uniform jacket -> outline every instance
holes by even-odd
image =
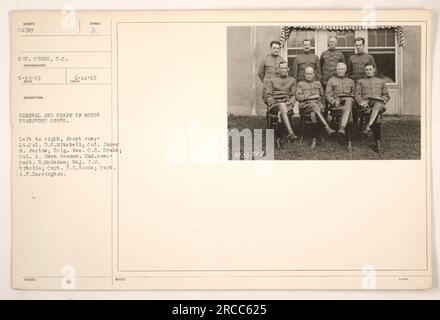
[[[258,76],[263,83],[265,79],[269,79],[273,77],[276,73],[279,65],[281,62],[285,62],[285,60],[280,56],[273,56],[272,54],[268,54],[261,62],[259,66],[258,72]]]
[[[268,79],[264,81],[263,95],[263,99],[266,104],[270,105],[273,103],[285,102],[290,101],[294,102],[296,93],[297,83],[293,77],[289,76],[284,77],[280,75],[276,75],[274,78]]]
[[[348,75],[354,80],[357,81],[358,79],[366,77],[365,70],[365,66],[367,63],[371,63],[376,69],[376,65],[373,56],[372,56],[368,54],[365,53],[361,54],[355,54],[349,57],[347,68]]]
[[[326,98],[329,103],[334,104],[337,99],[341,96],[345,96],[349,95],[354,98],[355,86],[355,82],[351,79],[347,77],[341,77],[335,76],[330,78],[327,84],[326,89]]]
[[[321,55],[320,59],[320,63],[322,75],[322,79],[323,83],[326,83],[332,76],[336,76],[336,65],[341,62],[345,63],[345,58],[344,54],[340,51],[336,50],[325,50]]]
[[[357,104],[361,105],[362,103],[369,102],[367,98],[380,98],[384,100],[384,104],[388,102],[390,98],[386,85],[385,81],[379,78],[375,77],[365,78],[359,79],[356,84],[355,95],[355,99]]]
[[[300,54],[296,56],[293,63],[292,72],[293,77],[298,81],[305,81],[305,69],[310,66],[315,70],[315,80],[321,80],[321,70],[319,57],[314,54],[310,53],[308,54]]]
[[[314,95],[319,95],[320,97],[319,101],[324,104],[324,91],[320,82],[318,81],[300,81],[297,86],[296,94],[296,98],[299,102],[303,103],[308,101],[309,96]]]

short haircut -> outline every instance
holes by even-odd
[[[310,39],[304,39],[302,42],[303,45],[304,43],[305,42],[311,42]]]
[[[355,37],[354,44],[358,41],[362,41],[362,44],[365,45],[365,39],[362,37],[357,37],[356,39]]]
[[[374,69],[375,67],[372,63],[368,63],[366,64],[365,64],[364,68],[366,68],[368,66],[372,66]]]
[[[328,41],[331,39],[335,39],[337,42],[337,37],[333,35],[328,37]]]
[[[339,64],[338,62],[336,66],[340,65],[344,65],[346,69],[347,67],[346,63],[342,62],[339,62]]]
[[[285,65],[288,66],[288,63],[287,62],[283,62],[283,61],[279,63],[278,66],[279,68],[281,65]]]
[[[270,49],[274,43],[275,44],[276,44],[280,46],[281,48],[281,44],[280,41],[274,40],[270,42]]]
[[[309,66],[305,68],[305,72],[307,72],[308,69],[312,69],[313,73],[315,73],[315,71],[313,67]]]

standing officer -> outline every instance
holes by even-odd
[[[293,77],[298,81],[296,82],[304,81],[306,80],[305,75],[305,71],[307,67],[313,68],[315,76],[315,80],[321,81],[321,69],[319,57],[316,55],[311,53],[311,41],[307,39],[304,39],[302,44],[303,48],[303,53],[296,56],[293,63],[292,73]]]
[[[341,51],[337,50],[336,51],[337,39],[335,36],[330,36],[328,39],[328,49],[321,54],[320,60],[320,64],[322,72],[322,80],[323,88],[325,89],[328,81],[331,77],[336,76],[336,67],[339,62],[345,63],[345,59],[344,55]]]
[[[348,76],[356,82],[360,79],[365,77],[365,65],[368,63],[372,64],[376,70],[376,65],[373,56],[365,53],[365,39],[361,37],[357,37],[354,41],[355,50],[355,54],[349,57],[347,66],[348,72]],[[353,115],[353,121],[356,126],[358,125],[358,117],[357,110],[354,110]]]
[[[365,65],[368,63],[372,65],[376,70],[376,65],[373,56],[369,55],[364,52],[365,48],[365,38],[359,37],[355,39],[354,45],[356,53],[350,56],[348,62],[348,74],[355,82],[360,79],[365,77]]]
[[[279,64],[286,61],[279,55],[281,44],[279,41],[270,41],[270,47],[271,53],[266,56],[260,63],[258,71],[258,75],[261,81],[262,82],[273,77],[276,74]]]
[[[379,78],[375,77],[375,66],[369,63],[368,62],[365,66],[366,77],[357,81],[355,92],[355,98],[359,108],[357,112],[370,114],[368,122],[363,133],[369,135],[372,131],[375,145],[375,151],[380,153],[381,133],[381,114],[386,110],[385,105],[390,99],[385,81]]]
[[[313,125],[313,138],[311,148],[315,150],[317,143],[319,134],[317,126],[318,124],[317,117],[324,127],[327,134],[332,134],[336,132],[330,128],[322,113],[324,110],[324,91],[320,82],[312,79],[316,78],[313,67],[306,67],[305,72],[305,81],[299,81],[296,92],[296,99],[300,102],[299,107],[301,114],[310,114]]]
[[[341,62],[336,65],[336,71],[337,75],[329,79],[326,89],[326,98],[333,110],[341,110],[342,114],[340,122],[340,126],[338,132],[341,135],[345,135],[347,143],[347,148],[350,152],[352,148],[351,142],[352,126],[352,109],[354,102],[354,97],[355,85],[354,81],[346,76],[346,63]],[[348,127],[347,124],[351,124]]]
[[[270,79],[264,80],[263,99],[268,107],[268,113],[278,115],[278,122],[283,123],[288,133],[287,140],[292,141],[297,138],[291,126],[291,123],[289,117],[289,111],[293,110],[296,99],[295,95],[296,93],[297,83],[295,79],[287,74],[289,70],[286,62],[281,62],[279,65],[279,73]],[[277,144],[279,147],[279,140],[277,137]]]

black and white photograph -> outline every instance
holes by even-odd
[[[285,26],[229,26],[227,30],[227,55],[229,160],[360,160],[389,159],[394,160],[421,159],[421,31],[420,26],[364,24],[301,25],[293,24]]]

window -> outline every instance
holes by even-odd
[[[297,30],[299,31],[292,31],[287,41],[287,58],[289,69],[292,70],[293,68],[293,63],[294,59],[298,54],[302,53],[302,43],[304,39],[309,39],[311,42],[311,53],[315,53],[316,49],[315,38],[315,30],[311,30],[303,31]]]
[[[396,43],[395,30],[390,28],[391,29],[386,29],[368,30],[368,53],[374,57],[377,67],[377,77],[384,79],[388,83],[396,83]]]
[[[349,57],[355,53],[354,48],[355,31],[353,30],[342,30],[340,31],[328,31],[328,37],[333,36],[337,37],[337,49],[343,53],[345,57],[345,60],[348,61]]]

